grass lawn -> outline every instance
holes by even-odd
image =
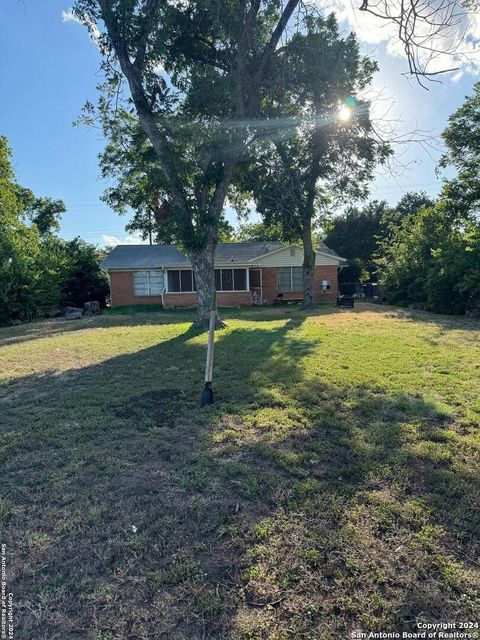
[[[191,329],[189,312],[113,315],[74,321],[53,321],[0,330],[1,540],[6,542],[8,589],[14,593],[15,640],[291,639],[344,640],[355,631],[415,631],[418,621],[477,621],[480,617],[480,437],[480,323],[474,321],[363,305],[354,310],[321,309],[311,314],[288,308],[225,313],[229,327],[217,333],[215,372],[216,405],[199,410],[207,336]]]

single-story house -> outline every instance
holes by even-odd
[[[217,300],[219,306],[249,306],[253,303],[272,303],[281,293],[284,300],[302,299],[303,285],[302,273],[303,251],[301,246],[287,245],[277,242],[264,242],[224,243],[217,246],[215,257],[215,280],[218,293]],[[187,307],[196,305],[195,280],[189,260],[175,245],[161,244],[157,245],[117,245],[102,263],[102,267],[109,272],[112,307],[126,305],[163,303],[165,307]],[[314,287],[316,302],[335,300],[338,292],[338,270],[347,262],[322,243],[317,251]]]

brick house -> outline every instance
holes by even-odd
[[[280,293],[283,300],[300,300],[303,296],[302,268],[303,250],[301,246],[285,245],[279,242],[255,242],[251,243],[227,243],[218,245],[215,257],[215,277],[218,294],[217,301],[219,306],[249,306],[253,303],[272,303]],[[195,282],[189,259],[174,245],[119,245],[115,247],[101,265],[109,273],[112,307],[140,304],[162,304],[168,308],[196,306]],[[322,243],[317,251],[314,285],[316,302],[335,301],[338,290],[338,270],[347,262]]]

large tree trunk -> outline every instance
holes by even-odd
[[[311,220],[308,216],[303,223],[303,247],[304,251],[303,270],[303,290],[304,296],[303,307],[307,309],[311,309],[315,307],[314,290],[315,260],[316,254],[313,248],[311,226]]]
[[[197,293],[197,307],[196,324],[204,328],[208,328],[209,324],[210,311],[212,306],[213,296],[215,290],[214,271],[214,252],[208,246],[200,249],[189,251],[189,257],[193,268]]]
[[[215,249],[218,242],[212,238],[207,241],[205,246],[201,248],[189,250],[188,255],[194,272],[197,295],[197,312],[195,324],[205,329],[208,329],[211,310],[215,292],[215,282],[214,261]],[[220,328],[225,326],[217,315],[217,321],[216,326]]]

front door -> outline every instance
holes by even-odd
[[[261,269],[249,269],[249,284],[250,290],[256,299],[256,304],[262,304],[263,299],[262,282],[262,274]]]

